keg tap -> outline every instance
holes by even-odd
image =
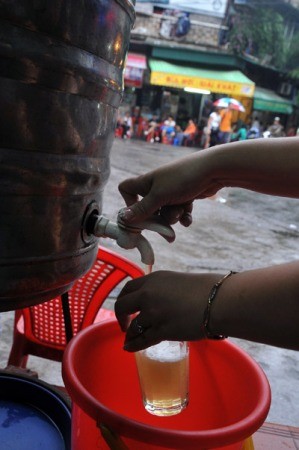
[[[122,212],[124,208],[122,208],[118,213],[116,222],[113,222],[102,215],[96,214],[90,215],[88,228],[90,233],[97,237],[109,238],[114,239],[121,248],[128,249],[132,249],[137,248],[141,255],[141,261],[148,266],[152,266],[154,263],[154,253],[151,245],[147,239],[142,234],[142,230],[150,230],[158,233],[169,242],[173,242],[175,238],[175,232],[161,216],[155,215],[148,219],[136,224],[125,224],[122,219]]]

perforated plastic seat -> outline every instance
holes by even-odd
[[[100,308],[114,288],[127,278],[136,278],[145,274],[143,270],[128,259],[100,245],[95,263],[88,273],[75,282],[69,293],[69,303],[73,333],[75,335],[83,328],[95,322],[114,316],[114,312],[106,309]],[[67,343],[62,305],[60,296],[49,301],[16,311],[14,324],[13,343],[7,364],[25,368],[28,360],[28,355],[33,355],[56,361],[62,361],[63,353]]]

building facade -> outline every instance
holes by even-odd
[[[243,7],[248,9],[249,1],[218,0],[211,2],[194,2],[181,0],[168,0],[161,2],[136,0],[136,21],[132,33],[127,66],[132,75],[132,57],[140,58],[139,77],[139,86],[132,84],[133,75],[127,77],[125,81],[127,87],[123,107],[136,109],[148,118],[155,113],[163,119],[169,114],[173,115],[183,127],[191,116],[197,121],[206,120],[214,101],[221,96],[229,96],[240,100],[245,109],[245,113],[236,113],[235,118],[249,122],[254,113],[270,121],[272,115],[280,113],[286,121],[293,113],[292,97],[294,93],[289,79],[280,71],[245,54],[238,55],[230,52],[228,42],[230,29],[234,26],[234,19]]]

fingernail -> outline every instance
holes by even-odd
[[[134,217],[134,213],[132,209],[130,208],[123,208],[119,213],[120,218],[125,221],[129,221],[133,219]]]
[[[192,215],[189,213],[185,213],[181,218],[181,220],[180,221],[183,226],[187,227],[191,225],[192,223]]]

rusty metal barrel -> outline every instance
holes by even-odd
[[[83,275],[92,265],[97,253],[98,239],[87,234],[84,228],[87,215],[93,211],[101,212],[104,187],[109,175],[110,167],[109,156],[114,134],[118,107],[121,101],[123,88],[123,72],[134,15],[133,0],[0,0],[0,287],[0,311],[11,310],[43,302],[67,291],[78,277]]]

